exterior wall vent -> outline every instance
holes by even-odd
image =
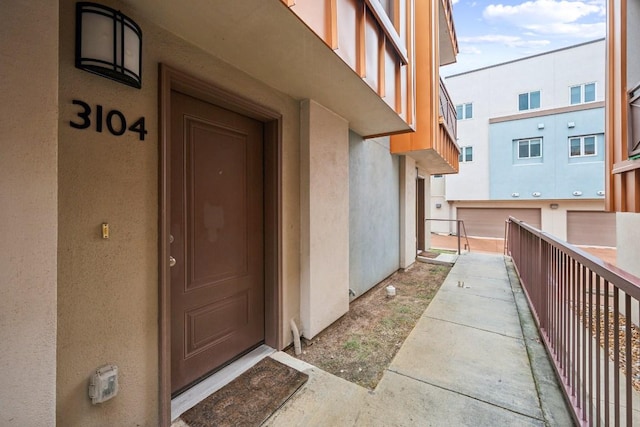
[[[533,192],[532,195],[534,197],[540,197],[541,195],[541,193],[539,192]]]

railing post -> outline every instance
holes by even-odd
[[[461,249],[460,232],[460,220],[457,220],[456,223],[457,244],[458,246],[458,255],[462,254],[461,253]]]

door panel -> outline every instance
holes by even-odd
[[[615,213],[596,211],[567,211],[567,242],[577,245],[584,245],[614,247],[616,246],[616,217]]]
[[[171,270],[171,388],[174,394],[258,344],[264,340],[263,160],[263,126],[260,122],[174,91],[171,95],[171,233],[174,239],[170,246],[171,255],[176,261]]]
[[[457,208],[457,219],[463,220],[466,231],[469,236],[478,237],[504,238],[505,228],[505,222],[510,215],[533,226],[540,229],[541,225],[541,210],[538,208]]]

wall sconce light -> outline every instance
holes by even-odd
[[[599,196],[603,196],[605,195],[605,191],[601,190],[599,190],[598,192],[597,190],[597,195]]]
[[[540,197],[541,195],[541,193],[539,192],[533,192],[532,195],[534,197]]]
[[[575,126],[575,122],[568,122],[567,125],[568,128],[574,128]]]
[[[510,195],[515,198],[516,198],[520,196],[520,194],[516,192],[514,192]]]
[[[558,209],[559,205],[556,203],[551,203],[550,206],[551,209]]]
[[[136,88],[141,88],[141,76],[142,34],[140,27],[132,20],[120,12],[102,5],[86,2],[78,2],[76,6],[76,44],[75,63],[76,67],[108,78]]]
[[[537,126],[538,129],[544,129],[545,127],[544,123],[539,123]]]
[[[583,194],[582,191],[577,190],[572,193],[574,197],[575,196],[581,196]]]

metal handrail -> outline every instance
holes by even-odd
[[[466,242],[466,247],[469,252],[471,252],[471,249],[466,230],[463,220],[457,219],[458,220],[448,219],[428,218],[424,221],[437,221],[456,222],[457,247],[457,254],[460,255],[461,253],[461,242],[460,225],[462,225],[462,229],[464,233],[464,238]]]
[[[637,338],[640,324],[640,279],[580,249],[510,216],[507,222],[507,251],[512,258],[539,330],[567,398],[573,409],[574,420],[580,425],[638,425],[639,419],[633,420],[633,400],[640,398],[640,354],[631,349],[640,345]]]

